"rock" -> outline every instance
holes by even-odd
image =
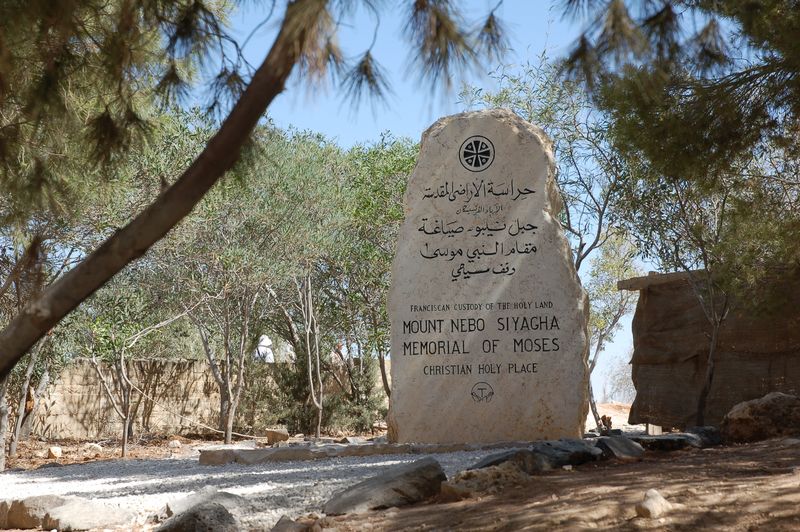
[[[795,436],[800,434],[800,397],[777,392],[773,392],[761,398],[737,404],[726,414],[722,422],[721,429],[722,439],[726,442],[749,442],[784,436]]]
[[[571,465],[575,466],[602,458],[602,451],[595,446],[593,442],[588,442],[584,440],[570,439],[565,439],[536,442],[531,446],[531,450],[535,453],[541,455],[549,463],[549,469],[557,469],[565,465]]]
[[[168,442],[168,447],[172,449],[177,449],[181,448],[182,444],[179,440],[172,440]]]
[[[722,444],[722,436],[719,429],[713,426],[703,426],[699,427],[690,427],[685,430],[686,433],[693,434],[699,437],[703,448],[715,446]]]
[[[49,446],[47,453],[47,457],[51,459],[56,459],[61,458],[63,453],[61,448],[58,446],[51,446],[50,448]]]
[[[215,488],[209,486],[182,498],[171,501],[167,503],[165,511],[168,517],[183,513],[194,507],[204,503],[215,503],[224,506],[227,510],[232,511],[243,507],[248,504],[246,499],[240,496],[224,491],[219,491]]]
[[[552,462],[548,457],[528,449],[517,449],[489,455],[480,460],[470,467],[468,470],[476,470],[485,468],[498,466],[508,462],[512,463],[520,470],[530,475],[556,469]]]
[[[9,528],[8,527],[7,523],[7,519],[9,508],[12,501],[4,500],[0,502],[0,530]]]
[[[412,463],[395,467],[379,475],[363,481],[337,493],[324,505],[323,512],[329,515],[364,512],[371,510],[405,505],[420,501],[439,493],[442,482],[448,480],[439,462],[429,456]]]
[[[626,461],[630,461],[639,460],[644,453],[644,448],[638,443],[628,438],[621,436],[605,436],[597,439],[596,447],[602,451],[603,458],[610,459],[616,459]]]
[[[85,499],[74,499],[50,509],[43,520],[43,529],[56,529],[60,531],[100,529],[122,526],[130,523],[135,517],[135,513],[117,507]]]
[[[349,436],[341,439],[337,441],[337,443],[346,444],[362,444],[367,442],[366,438],[360,437],[355,437]]]
[[[305,532],[309,530],[309,526],[297,522],[288,517],[289,516],[283,515],[271,530],[271,532]]]
[[[638,443],[647,450],[656,451],[674,451],[684,449],[689,447],[702,448],[702,442],[699,436],[692,434],[678,433],[680,434],[667,434],[654,436],[646,435],[633,435],[628,438]]]
[[[672,507],[671,503],[664,498],[656,489],[649,489],[646,493],[642,501],[635,506],[637,516],[641,517],[654,519],[663,515],[671,509]]]
[[[8,508],[6,519],[6,527],[12,529],[16,528],[25,529],[43,527],[45,518],[49,511],[68,502],[66,498],[53,495],[43,495],[30,497],[20,500],[15,500],[11,502]]]
[[[510,460],[497,465],[464,471],[457,474],[450,480],[442,483],[441,490],[441,499],[448,501],[454,501],[472,497],[478,494],[493,494],[498,493],[508,488],[522,486],[530,482],[530,476],[520,468],[520,464]]]
[[[102,452],[103,448],[102,446],[96,443],[89,442],[89,443],[84,444],[84,450],[88,451],[89,452]]]
[[[192,532],[203,531],[226,532],[238,532],[241,528],[237,520],[222,504],[214,502],[204,502],[166,520],[156,531],[161,532]]]
[[[372,441],[374,443],[386,443],[388,442],[388,438],[385,436],[380,436],[378,437],[372,438],[371,442]]]
[[[290,436],[287,429],[283,428],[278,428],[274,429],[267,429],[264,431],[264,435],[267,439],[267,442],[269,445],[288,440]]]
[[[0,529],[11,528],[27,529],[32,528],[56,529],[64,531],[98,529],[113,527],[121,527],[129,524],[135,517],[135,513],[96,501],[74,497],[66,498],[50,495],[25,498],[21,500],[7,501],[0,502]]]
[[[586,378],[588,300],[576,274],[569,244],[558,218],[564,204],[556,182],[552,143],[543,131],[506,109],[492,109],[443,117],[424,132],[417,162],[404,194],[405,219],[399,229],[387,307],[391,326],[392,391],[389,412],[390,441],[401,443],[490,443],[581,436],[588,409]],[[465,355],[447,359],[467,363],[448,366],[448,378],[428,378],[432,356]],[[558,329],[558,336],[542,337],[542,329]],[[454,300],[470,303],[452,306]]]

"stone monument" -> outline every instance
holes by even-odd
[[[399,234],[390,294],[392,394],[390,403],[389,436],[392,441],[430,443],[473,443],[581,437],[588,409],[587,390],[587,300],[575,271],[571,251],[557,217],[563,205],[555,179],[551,144],[544,132],[506,109],[459,114],[441,119],[423,134],[420,155],[405,196],[405,219]]]

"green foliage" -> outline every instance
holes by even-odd
[[[745,302],[768,299],[757,288],[766,275],[793,275],[799,263],[797,202],[798,120],[800,46],[796,38],[800,23],[796,3],[788,0],[734,0],[725,2],[672,0],[658,3],[616,0],[609,2],[569,2],[573,8],[580,3],[596,15],[567,64],[593,88],[596,102],[611,117],[613,145],[627,158],[640,164],[639,177],[626,190],[627,221],[631,222],[644,250],[660,259],[666,269],[713,267],[716,281]],[[642,37],[646,45],[636,48],[631,42]]]

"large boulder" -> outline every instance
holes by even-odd
[[[752,442],[777,437],[796,435],[800,434],[800,397],[777,392],[772,392],[761,398],[740,403],[734,406],[723,419],[721,430],[724,441],[732,443],[737,442]]]
[[[334,515],[363,512],[371,510],[411,504],[439,494],[442,482],[448,480],[439,462],[433,458],[427,457],[420,460],[393,468],[379,475],[363,481],[336,494],[324,505],[323,512],[328,515]]]
[[[50,510],[68,502],[68,499],[54,495],[44,495],[40,496],[34,496],[23,499],[11,501],[6,516],[6,522],[2,527],[12,529],[16,528],[25,529],[44,527],[45,518]]]
[[[44,529],[56,529],[60,531],[74,531],[112,528],[130,524],[136,516],[133,512],[111,505],[87,499],[73,499],[49,510],[42,524]]]
[[[119,527],[129,524],[135,517],[134,513],[103,502],[75,497],[63,497],[52,495],[44,495],[9,501],[0,502],[0,529],[29,529],[34,528],[55,529],[66,531],[97,529]]]

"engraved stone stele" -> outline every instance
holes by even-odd
[[[485,443],[581,436],[588,409],[587,390],[587,300],[574,268],[572,254],[557,217],[563,204],[555,181],[551,143],[543,131],[505,109],[456,114],[439,120],[423,134],[420,155],[405,196],[405,220],[399,233],[390,294],[392,392],[389,419],[389,439],[402,443]]]

